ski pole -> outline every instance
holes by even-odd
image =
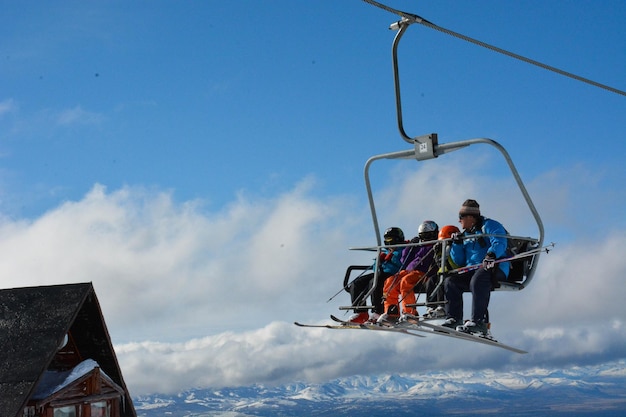
[[[506,262],[534,255],[545,251],[547,253],[549,252],[550,248],[554,247],[555,243],[550,243],[552,244],[546,246],[530,250],[519,254],[504,258],[499,259],[494,261],[494,265],[499,263]],[[475,264],[477,265],[472,265],[455,269],[447,272],[449,274],[460,274],[478,269],[482,267],[482,264]]]

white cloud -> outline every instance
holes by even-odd
[[[60,125],[89,124],[99,123],[103,120],[103,116],[97,113],[84,110],[81,105],[76,107],[69,109],[64,110],[59,113],[57,119],[57,123]]]
[[[169,193],[131,187],[109,192],[98,184],[80,201],[65,203],[32,221],[0,220],[0,269],[5,287],[15,287],[93,281],[123,372],[132,393],[173,392],[193,386],[228,386],[295,381],[322,381],[345,375],[465,368],[529,367],[550,364],[590,362],[622,358],[626,335],[624,326],[626,289],[621,283],[626,260],[620,253],[626,242],[621,232],[606,233],[603,240],[590,243],[584,235],[558,245],[547,255],[543,255],[535,280],[523,292],[494,292],[490,308],[494,335],[504,342],[529,350],[529,355],[516,355],[498,349],[440,337],[419,338],[376,332],[297,328],[291,321],[322,322],[350,299],[345,292],[329,303],[324,302],[340,288],[346,266],[355,263],[369,263],[372,254],[348,251],[347,247],[373,243],[367,207],[349,198],[313,198],[314,179],[307,179],[286,194],[263,200],[242,194],[223,210],[209,213],[199,200],[177,204]],[[390,183],[381,188],[381,229],[392,222],[404,227],[408,236],[424,217],[454,224],[458,207],[464,198],[476,196],[487,215],[495,212],[516,233],[518,228],[532,230],[532,220],[515,221],[528,213],[510,201],[520,198],[504,180],[491,181],[485,176],[471,181],[462,175],[466,168],[480,168],[481,160],[470,166],[446,165],[443,176],[427,165],[419,171],[392,172]],[[411,187],[435,189],[425,198]],[[539,205],[549,206],[548,193],[540,192]],[[493,195],[505,196],[505,212]]]
[[[308,184],[304,183],[292,192],[272,200],[251,202],[242,197],[224,212],[208,214],[197,201],[176,205],[168,193],[154,193],[147,190],[126,188],[108,194],[103,186],[95,186],[80,202],[68,202],[32,222],[4,222],[0,228],[0,249],[4,254],[0,263],[7,287],[93,281],[112,334],[122,340],[171,340],[214,333],[230,328],[255,328],[327,297],[341,282],[334,278],[343,272],[319,260],[337,261],[348,246],[345,233],[333,229],[336,225],[335,213],[345,206],[345,201],[323,204],[306,197]]]

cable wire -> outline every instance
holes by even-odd
[[[611,92],[624,96],[626,96],[626,92],[618,89],[560,69],[503,49],[486,43],[470,37],[439,26],[417,15],[404,12],[390,7],[373,0],[362,0],[365,2],[381,9],[400,16],[407,21],[413,23],[418,23],[430,28],[474,44],[521,61],[556,73],[563,76],[574,79]]]

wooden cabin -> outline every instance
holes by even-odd
[[[0,290],[0,390],[0,417],[136,417],[135,409],[121,373],[92,283],[73,284]]]

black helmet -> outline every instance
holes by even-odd
[[[437,240],[439,231],[438,225],[432,220],[426,220],[419,226],[418,233],[420,240],[425,241]]]
[[[386,245],[393,245],[397,244],[404,243],[405,239],[403,231],[398,227],[390,227],[385,231],[384,236],[384,241]]]

